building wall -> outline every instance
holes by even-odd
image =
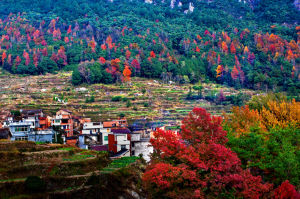
[[[84,138],[85,137],[81,135],[79,136],[78,137],[78,143],[80,144],[78,144],[81,149],[88,149],[88,145],[85,145]]]
[[[106,132],[102,132],[102,145],[108,145],[109,142],[108,137],[108,133]]]
[[[28,139],[29,141],[40,142],[45,142],[52,143],[53,141],[53,136],[55,135],[51,134],[45,134],[41,135],[37,134],[38,135],[33,134],[29,134],[31,135],[28,135]]]
[[[115,136],[113,134],[109,134],[108,136],[109,150],[110,151],[111,151],[115,153],[117,153],[117,145],[116,147],[117,142],[115,140]]]
[[[136,142],[134,143],[134,147],[132,147],[132,151],[134,151],[134,155],[132,156],[139,156],[139,154],[142,154],[144,159],[148,162],[149,160],[150,162],[150,156],[152,152],[153,154],[153,145],[152,147],[149,141],[139,141],[141,142]]]
[[[66,140],[66,144],[73,146],[76,146],[77,140],[76,139],[72,139],[70,140]]]

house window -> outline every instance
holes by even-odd
[[[126,145],[121,145],[121,150],[126,150]]]
[[[132,147],[134,147],[135,143],[133,141],[132,143]]]
[[[108,141],[108,136],[104,136],[104,141]]]
[[[26,127],[16,127],[15,130],[17,132],[25,132],[29,129]]]
[[[26,136],[19,136],[14,139],[17,141],[28,140],[28,137]]]
[[[132,151],[132,156],[136,155],[135,154],[135,151]]]

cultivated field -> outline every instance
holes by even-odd
[[[210,102],[203,99],[197,100],[186,100],[191,85],[162,84],[155,80],[151,80],[139,78],[132,78],[132,83],[109,85],[100,84],[88,85],[83,85],[75,87],[70,83],[71,73],[67,72],[55,74],[22,77],[14,75],[3,73],[0,76],[0,110],[25,109],[43,109],[47,114],[54,115],[57,110],[64,108],[73,111],[75,115],[92,118],[95,121],[103,121],[117,118],[123,114],[129,121],[133,121],[137,119],[145,118],[150,120],[179,121],[196,106],[205,108],[213,114],[218,115],[225,111],[230,111],[231,105],[218,105],[212,101]],[[234,89],[215,84],[203,84],[203,96],[216,96],[222,90],[225,96],[230,95],[235,95],[239,92]],[[253,91],[243,90],[239,90],[244,94],[253,95]],[[192,90],[195,97],[198,91]]]

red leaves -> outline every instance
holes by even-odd
[[[232,79],[236,80],[238,78],[239,72],[236,67],[235,65],[231,72],[231,75]]]
[[[180,173],[181,173],[181,169],[177,167],[172,166],[171,164],[165,163],[157,163],[159,164],[155,164],[152,169],[148,172],[145,173],[143,177],[143,180],[148,182],[149,183],[154,183],[163,190],[171,187],[172,184],[179,181]]]
[[[50,59],[57,63],[58,59],[57,55],[53,52]]]
[[[226,43],[226,42],[223,41],[221,46],[223,51],[223,52],[227,54],[228,52],[228,47]]]
[[[299,199],[300,197],[300,193],[297,193],[296,189],[295,191],[295,186],[291,185],[288,180],[286,180],[278,187],[274,190],[274,199]]]
[[[47,46],[47,42],[44,40],[43,39],[41,43],[43,46]]]
[[[137,59],[133,59],[131,63],[131,66],[135,68],[137,72],[138,71],[139,71],[141,67],[140,68],[140,64],[138,60]]]
[[[205,109],[201,108],[194,108],[192,112],[181,122],[183,123],[182,130],[182,136],[184,140],[188,140],[193,143],[196,142],[203,142],[207,143],[212,142],[217,143],[224,144],[227,142],[227,138],[225,137],[227,133],[222,129],[221,124],[222,120],[221,117],[218,117],[212,116],[208,113],[207,113]],[[200,141],[195,141],[198,140]]]
[[[107,67],[106,70],[106,71],[111,74],[115,76],[117,73],[120,73],[119,68],[119,63],[121,62],[120,59],[116,58],[116,59],[111,60],[111,64],[108,69]]]
[[[128,60],[130,58],[131,54],[132,53],[128,50],[126,50],[126,59]]]
[[[67,34],[70,34],[72,32],[71,25],[69,25],[69,27],[67,31]]]
[[[89,43],[88,45],[91,47],[93,53],[94,52],[95,54],[96,50],[95,52],[96,45],[96,41],[95,43],[94,37]]]
[[[197,35],[197,39],[200,41],[202,38],[200,35]]]
[[[12,55],[10,53],[8,56],[7,63],[10,65],[12,65]]]
[[[43,48],[42,51],[42,55],[44,56],[48,56],[48,53],[47,48]]]
[[[66,38],[65,36],[64,41],[67,45],[69,42],[69,38],[67,37]]]
[[[105,51],[107,48],[105,44],[102,44],[101,47],[101,49]]]
[[[230,51],[232,54],[236,54],[236,49],[233,42],[232,42],[230,47]]]
[[[100,57],[99,60],[100,64],[105,64],[106,61],[104,57]]]
[[[125,34],[125,30],[127,29],[127,26],[125,26],[124,28],[123,26],[122,33],[123,38]]]
[[[206,35],[210,35],[210,32],[206,29],[204,33]]]
[[[64,65],[67,65],[67,57],[65,53],[65,50],[63,46],[62,45],[58,51],[57,55],[58,59],[63,59]]]
[[[36,52],[34,50],[33,58],[33,62],[36,68],[38,65],[38,56]]]
[[[156,56],[156,53],[155,55],[154,51],[151,51],[150,53],[150,57],[153,58],[157,57]]]
[[[23,55],[23,56],[25,59],[25,65],[28,66],[30,62],[30,58],[28,53],[24,50]]]
[[[21,63],[21,59],[18,55],[15,60],[15,65],[17,66]]]
[[[3,65],[5,60],[7,56],[5,51],[3,51],[2,56],[2,65]]]
[[[194,108],[192,112],[181,122],[183,123],[180,133],[170,131],[158,130],[154,133],[154,138],[150,140],[155,150],[152,162],[148,167],[143,177],[145,187],[152,193],[154,197],[189,198],[217,198],[223,194],[227,194],[231,193],[233,197],[258,198],[269,192],[272,186],[269,184],[262,184],[260,177],[252,176],[248,170],[244,171],[240,168],[241,163],[236,154],[224,145],[227,143],[226,133],[222,128],[220,117],[214,117],[201,108]],[[231,188],[236,190],[235,192]]]
[[[113,47],[112,43],[112,39],[110,35],[106,38],[106,44],[107,44],[109,49],[112,49]]]

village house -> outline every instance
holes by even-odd
[[[111,132],[108,136],[108,149],[113,155],[114,156],[130,156],[131,154],[131,131],[127,128],[113,128],[112,127]]]
[[[128,127],[128,124],[126,118],[122,118],[122,119],[110,121],[107,121],[103,122],[103,127],[106,128],[122,127]]]
[[[20,121],[18,122],[16,122],[9,124],[9,129],[11,133],[11,140],[14,141],[24,140],[29,141],[40,142],[51,143],[54,141],[56,141],[56,131],[55,133],[52,129],[42,130],[32,130],[31,127],[32,123],[28,122]]]
[[[22,121],[25,122],[31,123],[30,129],[31,128],[33,130],[39,128],[40,128],[40,122],[39,118],[43,117],[44,115],[43,111],[40,109],[36,109],[38,110],[20,110]]]
[[[97,146],[108,145],[108,135],[110,132],[110,128],[104,128],[102,122],[87,122],[83,124],[83,127],[82,132],[78,137],[78,144],[80,148],[88,149],[92,146]]]
[[[59,110],[53,118],[45,115],[42,110],[38,109],[39,110],[20,110],[21,116],[16,117],[9,115],[4,122],[5,130],[0,129],[0,139],[23,140],[50,143],[57,141],[57,133],[50,127],[55,127],[65,132],[62,136],[66,144],[73,146],[77,146],[83,149],[88,149],[100,151],[109,151],[112,157],[131,156],[138,156],[142,155],[146,161],[150,161],[150,155],[153,151],[153,148],[150,143],[150,138],[153,131],[162,126],[160,123],[151,123],[144,119],[138,120],[132,125],[129,128],[126,118],[121,118],[116,120],[101,122],[93,122],[88,118],[83,118],[79,116],[74,116],[71,111],[65,109]]]
[[[17,119],[16,121],[12,115],[9,115],[5,120],[4,122],[3,120],[2,127],[9,127],[10,124],[14,122],[17,122]]]
[[[108,135],[109,141],[108,149],[113,155],[114,156],[130,156],[130,135],[128,134],[110,134]]]
[[[57,112],[54,118],[52,118],[51,123],[51,125],[59,128],[60,129],[65,131],[66,133],[66,137],[72,137],[73,135],[74,122],[73,121],[72,112],[68,110],[64,109],[62,109]]]
[[[47,116],[45,118],[45,116],[43,117],[39,117],[39,126],[38,130],[45,130],[50,128],[51,126],[51,117]]]
[[[30,128],[32,124],[29,122],[25,122],[19,121],[21,122],[13,122],[9,124],[9,129],[12,135],[11,140],[15,141],[22,140],[28,140],[28,135],[30,134],[31,130],[31,128]]]

